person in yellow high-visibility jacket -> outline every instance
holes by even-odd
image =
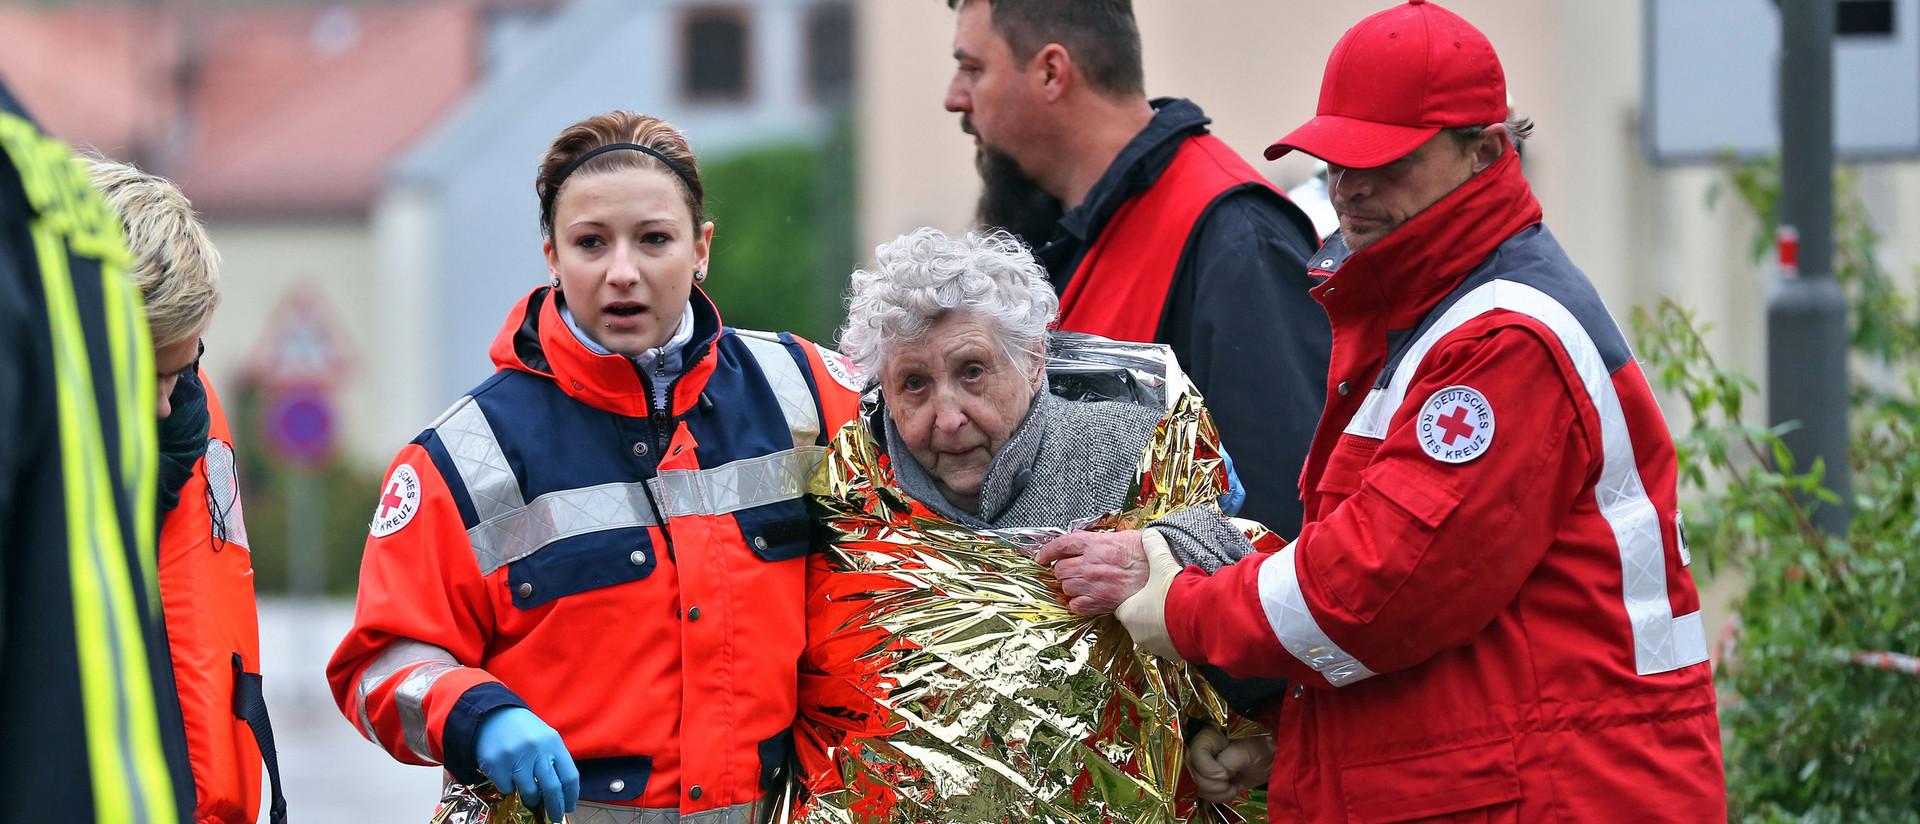
[[[159,624],[154,536],[157,452],[154,363],[140,295],[123,273],[127,258],[119,223],[68,146],[44,135],[0,84],[0,280],[0,772],[13,790],[0,805],[0,818],[10,821],[184,823],[193,792],[175,783],[186,771],[170,766],[161,744],[153,648],[165,642]]]

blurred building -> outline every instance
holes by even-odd
[[[379,278],[385,284],[384,299],[372,308],[384,361],[374,379],[385,409],[376,434],[381,460],[494,370],[485,352],[509,309],[528,290],[548,280],[533,183],[539,159],[558,132],[576,121],[617,108],[660,116],[685,131],[704,162],[769,142],[823,140],[852,80],[852,7],[842,0],[756,0],[718,4],[696,0],[577,0],[547,22],[483,81],[457,109],[398,159],[377,206]]]
[[[376,315],[368,309],[386,299],[377,259],[372,211],[394,156],[426,134],[464,98],[525,20],[546,14],[554,0],[432,0],[402,4],[0,4],[0,73],[49,131],[81,147],[136,164],[179,182],[205,220],[223,259],[223,302],[206,337],[206,367],[230,402],[282,296],[299,286],[326,303],[355,367],[339,391],[336,425],[349,449],[372,441],[372,424],[386,414],[376,387],[365,378],[382,371]]]
[[[555,134],[578,119],[621,107],[662,116],[687,131],[704,160],[769,143],[820,140],[831,130],[853,83],[853,10],[845,0],[574,0],[417,0],[361,3],[0,3],[0,73],[51,133],[178,181],[203,216],[224,258],[223,304],[207,336],[206,367],[229,396],[273,330],[274,308],[292,292],[320,296],[353,364],[337,396],[342,452],[363,469],[376,470],[453,400],[491,373],[486,347],[513,301],[546,278],[532,184],[538,159]]]

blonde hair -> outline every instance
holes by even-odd
[[[87,158],[91,179],[113,207],[125,226],[126,243],[134,261],[130,273],[142,294],[155,348],[177,343],[205,329],[219,301],[219,255],[184,195],[174,183],[125,163],[103,158]]]
[[[700,177],[696,158],[685,135],[665,120],[629,111],[616,110],[581,121],[567,128],[557,137],[543,157],[536,175],[536,192],[539,197],[543,237],[552,238],[557,201],[567,179],[572,176],[624,169],[654,169],[668,172],[676,177],[697,229],[704,221],[704,187]],[[663,168],[661,158],[637,151],[615,151],[595,156],[569,174],[569,167],[590,151],[615,143],[630,143],[647,147],[663,156],[672,168]]]

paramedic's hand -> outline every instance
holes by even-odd
[[[1188,768],[1201,798],[1216,803],[1226,803],[1246,791],[1268,783],[1276,744],[1271,736],[1261,736],[1230,741],[1219,727],[1207,726],[1198,733],[1188,745]]]
[[[549,821],[557,822],[576,807],[579,796],[579,777],[578,772],[558,733],[529,710],[522,707],[502,707],[490,711],[482,718],[476,738],[476,762],[481,771],[504,794],[519,792],[524,804],[542,806]]]

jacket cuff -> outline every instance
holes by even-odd
[[[1184,566],[1198,566],[1209,575],[1252,554],[1256,551],[1245,535],[1215,508],[1208,505],[1177,510],[1150,523],[1148,529],[1158,529],[1179,562]]]
[[[1175,578],[1167,593],[1164,607],[1167,633],[1180,658],[1191,663],[1205,663],[1204,649],[1197,612],[1188,605],[1205,602],[1204,595],[1201,591],[1209,577],[1197,569],[1190,567]]]
[[[444,765],[457,782],[473,786],[487,779],[477,766],[477,737],[481,719],[489,711],[503,707],[527,707],[526,703],[516,694],[499,682],[489,682],[474,686],[463,693],[449,712],[443,729],[442,742]]]

